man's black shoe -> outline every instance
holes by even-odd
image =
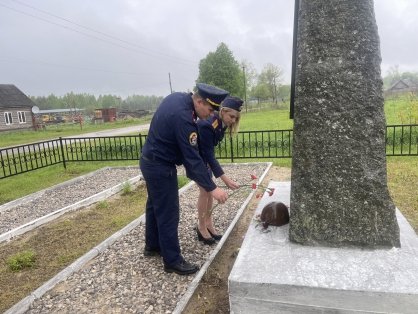
[[[171,273],[174,272],[179,275],[189,275],[195,273],[199,270],[199,267],[188,262],[183,260],[183,261],[173,266],[169,266],[165,265],[164,268],[165,272]]]
[[[152,256],[156,256],[160,255],[160,249],[154,249],[150,248],[147,246],[145,246],[143,254],[148,257]]]

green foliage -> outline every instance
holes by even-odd
[[[122,194],[124,195],[128,194],[132,192],[132,186],[130,182],[124,182],[123,186],[122,187]]]
[[[267,85],[262,83],[260,83],[258,84],[252,88],[251,93],[251,97],[257,99],[258,103],[259,102],[263,100],[267,100],[269,97],[269,90]]]
[[[179,189],[184,186],[191,181],[185,176],[181,175],[179,175],[178,178],[178,187]]]
[[[235,59],[232,53],[225,43],[221,43],[217,48],[215,52],[211,52],[203,59],[199,62],[199,75],[196,82],[201,82],[217,86],[230,92],[231,95],[243,97],[243,74],[238,62]]]
[[[129,96],[124,100],[120,97],[116,95],[101,95],[97,98],[93,95],[84,93],[82,94],[76,94],[72,92],[64,95],[65,96],[58,97],[53,94],[48,96],[30,97],[33,102],[41,109],[72,109],[74,108],[85,109],[85,114],[92,114],[96,108],[110,108],[112,107],[127,110],[145,110],[154,111],[161,102],[163,97],[154,95],[150,96],[136,95]]]
[[[245,84],[245,92],[248,100],[249,93],[255,85],[258,77],[258,74],[254,66],[251,62],[245,60],[241,62],[241,68],[243,69],[243,73]]]
[[[267,93],[267,97],[273,100],[274,103],[277,103],[279,87],[281,82],[283,78],[283,71],[281,68],[270,63],[267,63],[264,67],[258,78],[258,86],[262,89],[264,93]]]
[[[7,259],[7,264],[10,270],[14,271],[19,271],[25,268],[29,268],[33,266],[34,266],[36,260],[36,256],[34,252],[30,250],[25,251],[14,254]]]

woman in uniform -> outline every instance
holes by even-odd
[[[197,122],[199,137],[199,150],[203,160],[207,165],[209,173],[217,178],[221,178],[227,187],[234,190],[238,188],[238,184],[227,176],[218,162],[215,157],[215,146],[222,140],[226,132],[231,136],[238,131],[240,116],[240,112],[242,107],[243,101],[236,97],[227,97],[222,103],[220,111],[206,120],[198,120]],[[199,185],[199,195],[197,204],[198,212],[198,224],[196,230],[199,240],[208,245],[212,245],[223,236],[216,231],[213,223],[212,214],[213,197],[203,188]]]

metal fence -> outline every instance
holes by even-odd
[[[129,136],[62,138],[1,149],[0,150],[0,179],[61,163],[66,167],[67,162],[96,161],[110,161],[139,160],[140,154],[147,135],[139,135]],[[238,159],[287,158],[292,158],[292,148],[293,130],[244,131],[239,133],[233,138],[226,137],[216,148],[216,155],[218,159],[227,159],[233,161]],[[386,156],[418,156],[418,125],[391,125],[386,127]]]

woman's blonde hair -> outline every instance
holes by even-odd
[[[221,107],[219,114],[220,118],[222,119],[224,111],[225,113],[229,112],[233,112],[237,114],[237,117],[234,123],[227,129],[230,136],[237,134],[239,129],[240,117],[240,112],[236,110],[226,107]]]

